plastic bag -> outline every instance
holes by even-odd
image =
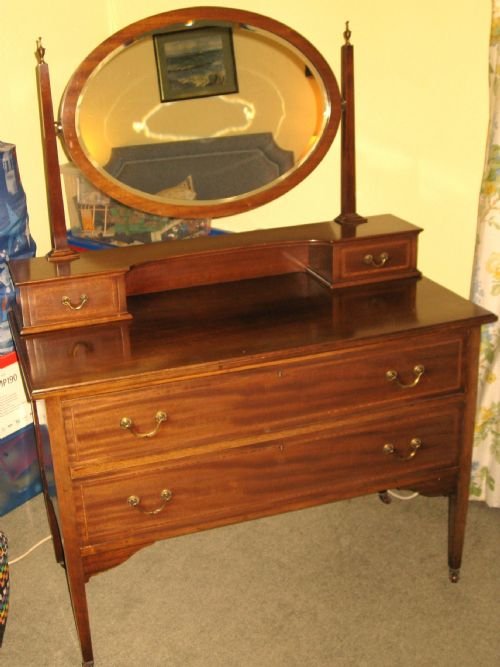
[[[10,259],[33,256],[36,251],[36,246],[31,236],[29,228],[29,219],[25,194],[20,178],[15,145],[0,141],[0,156],[2,163],[2,168],[0,172],[0,262],[5,262]]]
[[[36,251],[36,245],[30,234],[28,213],[25,193],[20,178],[15,145],[0,141],[0,158],[1,162],[0,177],[0,355],[11,351],[13,346],[7,319],[7,314],[15,295],[7,265],[7,260],[34,256]]]

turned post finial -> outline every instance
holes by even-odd
[[[345,44],[350,44],[351,31],[349,27],[349,21],[346,21],[346,25],[345,30],[343,34],[345,40]]]
[[[35,53],[37,58],[38,64],[42,64],[46,61],[44,61],[45,49],[42,44],[42,39],[40,36],[36,41],[36,51]]]

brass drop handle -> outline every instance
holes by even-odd
[[[136,428],[134,424],[132,419],[128,417],[123,417],[120,421],[120,427],[123,429],[129,430],[135,437],[140,438],[152,438],[157,434],[161,424],[167,420],[167,414],[162,411],[158,411],[155,416],[156,425],[154,429],[148,432],[139,432]]]
[[[419,382],[425,371],[424,365],[418,364],[413,367],[414,380],[409,383],[403,383],[399,378],[399,373],[395,370],[388,370],[386,373],[386,378],[389,382],[393,382],[402,388],[411,388],[416,386]]]
[[[127,498],[127,502],[131,508],[136,508],[143,513],[149,515],[155,515],[160,513],[164,509],[166,505],[171,499],[173,495],[171,489],[163,489],[160,494],[160,496],[163,502],[159,507],[153,510],[145,510],[140,506],[141,500],[140,496],[132,495]]]
[[[62,305],[67,307],[71,310],[76,311],[81,310],[89,300],[88,296],[85,294],[81,294],[79,303],[73,304],[69,296],[63,296],[61,300]]]
[[[368,265],[373,266],[377,268],[382,268],[389,261],[390,257],[388,253],[384,251],[376,258],[371,254],[366,254],[363,259],[363,262]]]
[[[422,441],[418,438],[414,438],[410,441],[409,454],[405,455],[399,454],[397,450],[393,444],[389,443],[384,444],[383,448],[383,452],[387,455],[392,455],[396,458],[404,461],[409,460],[415,457],[417,452],[422,446]]]

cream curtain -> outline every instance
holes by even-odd
[[[490,118],[484,176],[480,196],[477,235],[471,293],[472,300],[500,316],[500,0],[492,0],[492,22],[490,42]],[[478,400],[471,484],[471,498],[482,500],[492,507],[500,507],[500,322],[483,327],[481,350]]]

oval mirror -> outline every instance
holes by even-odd
[[[316,166],[328,149],[338,129],[341,112],[341,99],[337,81],[323,57],[307,40],[283,24],[255,13],[216,7],[200,7],[162,13],[129,25],[100,44],[82,63],[69,82],[62,100],[60,115],[63,142],[70,158],[93,184],[109,196],[133,208],[162,216],[217,217],[238,213],[270,201],[296,185]]]

